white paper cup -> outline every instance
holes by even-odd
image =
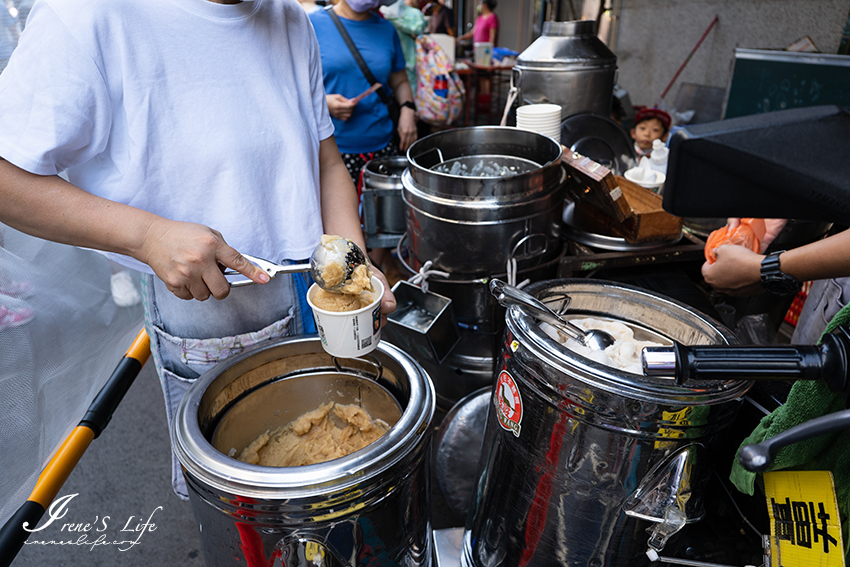
[[[534,116],[560,116],[562,109],[560,105],[548,103],[542,103],[538,104],[534,104],[519,106],[516,111],[518,116],[525,116],[529,117]]]
[[[340,312],[328,311],[315,306],[312,300],[319,288],[315,283],[308,289],[307,300],[312,310],[324,350],[333,356],[350,358],[362,356],[374,350],[381,338],[381,302],[384,292],[384,288],[380,280],[373,276],[371,281],[375,290],[374,295],[376,299],[368,306],[354,311]]]

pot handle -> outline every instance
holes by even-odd
[[[759,345],[749,346],[715,345],[687,346],[676,342],[673,346],[645,347],[641,355],[644,375],[670,379],[679,384],[692,380],[823,380],[832,392],[850,394],[850,335],[845,328],[840,327],[831,333],[824,336],[820,345]]]
[[[377,382],[382,378],[383,370],[382,363],[374,356],[368,354],[363,356],[353,359],[371,366],[376,370],[374,375],[369,374],[362,370],[355,368],[345,368],[341,365],[339,357],[334,356],[332,358],[334,366],[339,373],[353,373],[359,375]]]
[[[520,239],[512,248],[509,259],[512,260],[522,261],[539,257],[545,255],[548,250],[550,242],[549,237],[543,233],[534,233],[532,234],[527,234]],[[521,246],[526,245],[535,240],[541,240],[542,249],[532,251],[521,255],[517,255],[517,252]]]
[[[510,80],[510,90],[517,90],[521,87],[522,69],[518,68],[514,66],[511,71]],[[514,76],[517,76],[516,81],[514,80]]]
[[[750,472],[765,472],[769,466],[771,455],[783,447],[819,436],[844,430],[850,428],[850,409],[822,416],[800,424],[758,444],[747,445],[741,448],[737,457],[742,466]]]

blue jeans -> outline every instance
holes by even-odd
[[[142,278],[142,291],[146,331],[151,340],[151,352],[163,391],[169,430],[181,399],[199,376],[223,360],[255,344],[291,335],[315,332],[312,315],[306,307],[302,310],[310,280],[309,275],[297,273],[290,275],[279,275],[264,285],[256,284],[232,288],[228,297],[221,301],[211,298],[204,302],[179,299],[166,289],[165,284],[155,276],[144,274]],[[180,464],[172,451],[172,486],[175,494],[186,500],[188,495]],[[307,321],[302,320],[302,313],[306,313]]]

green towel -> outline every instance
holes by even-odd
[[[829,470],[833,474],[839,511],[841,516],[846,563],[850,565],[850,495],[850,431],[846,431],[820,436],[782,448],[772,458],[768,470]],[[845,396],[831,392],[823,381],[798,381],[793,385],[785,404],[763,418],[752,434],[742,442],[741,446],[759,443],[803,422],[831,413],[847,409]],[[740,492],[753,496],[757,477],[761,481],[760,474],[746,471],[735,458],[733,462],[730,479]],[[840,326],[850,322],[850,304],[839,311],[826,327],[825,334]],[[763,493],[763,483],[759,483]]]

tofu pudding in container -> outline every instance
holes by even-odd
[[[172,428],[172,447],[183,468],[206,566],[296,564],[299,557],[320,555],[327,567],[366,567],[392,556],[394,565],[429,567],[432,559],[429,487],[430,424],[435,408],[434,388],[428,376],[410,356],[390,344],[380,342],[367,359],[337,359],[326,353],[318,337],[302,336],[269,341],[223,361],[195,381],[177,408]],[[296,466],[264,466],[265,436],[274,437],[290,426],[308,434],[315,428],[342,443],[362,434],[366,443],[350,447],[354,452],[332,447],[318,459],[292,461]],[[370,436],[374,423],[388,428],[380,435]],[[318,444],[307,449],[325,452]]]

